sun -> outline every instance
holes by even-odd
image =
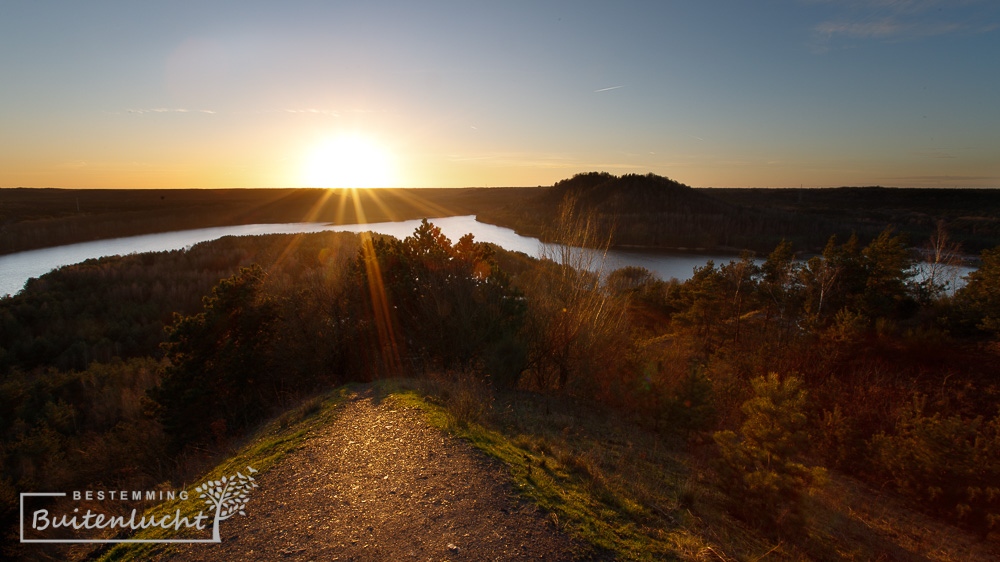
[[[310,187],[329,188],[373,188],[394,187],[395,176],[389,152],[374,140],[361,134],[343,135],[324,141],[310,152],[305,163],[304,176],[305,184]]]

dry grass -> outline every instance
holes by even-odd
[[[467,403],[489,390],[441,382],[408,384],[407,388],[434,393],[429,400],[458,410],[444,426],[510,465],[514,477],[528,496],[552,513],[553,521],[563,529],[628,559],[741,560],[1000,560],[1000,545],[914,511],[901,499],[888,492],[875,490],[831,471],[828,484],[807,500],[807,520],[802,528],[779,536],[731,516],[708,468],[713,451],[707,439],[684,440],[643,429],[643,425],[619,412],[546,395],[519,393],[486,398],[491,407],[471,410]]]
[[[916,511],[903,499],[893,494],[870,487],[842,475],[831,473],[830,480],[816,498],[819,509],[823,510],[825,525],[816,525],[813,532],[846,551],[854,544],[860,543],[854,550],[860,551],[862,545],[868,545],[865,554],[872,552],[881,553],[882,559],[977,560],[997,560],[1000,556],[1000,544],[995,540],[989,541]]]

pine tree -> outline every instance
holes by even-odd
[[[737,512],[747,518],[752,517],[780,527],[800,521],[803,494],[823,480],[822,468],[805,466],[800,460],[807,443],[805,408],[807,397],[800,378],[788,375],[783,381],[775,372],[766,377],[759,377],[750,382],[756,395],[744,403],[741,408],[746,416],[738,434],[731,431],[717,432],[714,436],[720,455],[718,470],[724,488],[732,500]]]

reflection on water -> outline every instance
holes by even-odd
[[[102,240],[35,250],[0,256],[0,295],[17,293],[30,277],[38,277],[56,268],[81,262],[90,259],[116,255],[183,249],[204,241],[216,239],[228,235],[250,235],[275,233],[315,232],[329,229],[327,225],[319,223],[294,223],[286,224],[243,225],[189,230]]]
[[[522,252],[534,257],[558,255],[557,245],[543,243],[536,238],[519,235],[511,229],[479,222],[471,215],[435,219],[431,221],[442,230],[443,234],[454,242],[467,233],[472,233],[477,241],[495,244],[508,250]],[[604,268],[605,272],[629,265],[643,267],[665,279],[675,278],[685,280],[691,277],[694,267],[703,265],[712,258],[719,264],[735,258],[730,255],[650,252],[613,250],[608,252]],[[354,225],[331,227],[336,230],[359,232],[369,230],[395,236],[402,239],[411,234],[419,224],[419,220],[365,225]]]
[[[95,241],[0,256],[0,296],[20,291],[28,279],[42,275],[53,269],[94,258],[135,253],[184,249],[197,243],[231,235],[240,236],[279,233],[293,233],[316,232],[328,230],[357,232],[371,231],[402,238],[410,235],[419,224],[419,219],[359,225],[330,225],[322,223],[299,223],[244,225],[208,228]],[[719,264],[735,259],[732,255],[613,250],[608,253],[604,268],[605,272],[629,265],[644,267],[664,279],[676,278],[682,281],[691,277],[694,268],[712,260]],[[476,240],[495,244],[509,250],[522,252],[531,256],[556,255],[555,246],[542,243],[538,239],[519,235],[510,229],[479,222],[471,215],[431,219],[452,242],[471,232]],[[964,267],[959,270],[960,277],[966,275],[972,268]]]

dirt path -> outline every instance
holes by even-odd
[[[257,479],[260,487],[252,493],[246,516],[236,516],[222,524],[222,544],[187,545],[159,559],[163,560],[574,560],[585,550],[557,531],[543,512],[516,496],[505,468],[465,444],[428,425],[421,411],[378,402],[369,388],[341,406],[344,411],[316,437]]]

